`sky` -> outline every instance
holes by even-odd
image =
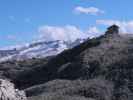
[[[113,24],[116,24],[120,26],[120,29],[122,33],[133,33],[133,14],[132,12],[133,8],[132,3],[133,5],[133,0],[0,0],[0,48],[16,45],[21,45],[27,43],[31,43],[32,41],[47,40],[45,41],[56,40],[74,41],[78,38],[81,38],[92,37],[101,35],[105,31],[107,27]]]

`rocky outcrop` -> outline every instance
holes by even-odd
[[[119,26],[118,26],[114,24],[114,25],[111,26],[107,28],[107,29],[106,33],[105,31],[106,35],[109,34],[118,34],[119,32]]]
[[[7,80],[0,79],[0,100],[27,100],[26,97],[25,93],[23,92],[25,91],[21,91],[17,89],[15,89],[14,84]]]

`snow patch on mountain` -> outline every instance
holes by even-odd
[[[76,41],[72,42],[72,43],[60,40],[52,41],[46,41],[48,42],[44,41],[34,42],[34,43],[23,45],[25,46],[18,46],[18,48],[16,47],[17,48],[13,48],[9,50],[0,50],[0,62],[2,62],[10,60],[22,60],[36,58],[41,58],[45,57],[52,56],[56,55],[67,49],[71,48],[83,42],[85,40],[81,39],[77,39]]]

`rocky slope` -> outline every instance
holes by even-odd
[[[121,35],[118,30],[118,27],[114,26],[110,26],[104,35],[97,38],[89,39],[77,46],[68,50],[66,50],[54,57],[45,59],[34,59],[25,61],[2,63],[0,66],[2,72],[1,76],[12,80],[15,85],[20,89],[24,89],[26,93],[29,100],[132,100],[133,98],[133,41],[133,37],[128,35]],[[9,66],[13,67],[9,71]]]

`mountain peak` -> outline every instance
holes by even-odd
[[[114,25],[111,26],[107,28],[107,31],[105,33],[106,35],[111,34],[119,34],[119,26],[118,26],[114,24]]]
[[[23,60],[35,58],[42,58],[50,56],[54,56],[58,54],[67,49],[72,48],[76,46],[84,41],[86,41],[82,39],[79,39],[75,40],[75,41],[71,43],[66,41],[61,40],[49,41],[41,41],[32,43],[26,46],[22,46],[22,47],[18,49],[18,48],[13,49],[9,50],[5,50],[1,51],[0,49],[0,62],[11,60]]]

